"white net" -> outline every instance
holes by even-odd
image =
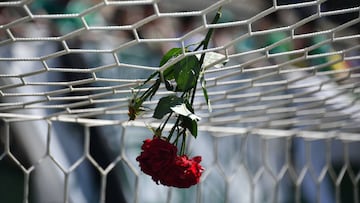
[[[0,202],[157,202],[360,202],[360,160],[359,156],[360,126],[359,78],[360,58],[360,2],[355,0],[338,1],[334,0],[275,0],[271,1],[225,0],[216,1],[162,0],[119,1],[95,0],[78,1],[72,0],[0,1],[0,4],[0,171]],[[198,139],[189,141],[188,153],[202,156],[205,171],[199,184],[188,189],[176,189],[156,185],[149,177],[141,173],[135,158],[139,154],[142,140],[152,136],[146,125],[156,125],[158,121],[145,111],[140,120],[129,122],[127,115],[131,89],[137,86],[153,72],[167,66],[159,67],[159,61],[164,53],[174,47],[185,47],[201,40],[211,27],[215,30],[209,49],[185,54],[199,54],[204,52],[213,57],[205,75],[212,109],[209,113],[200,86],[195,103],[196,112],[201,118]],[[160,87],[160,91],[151,102],[144,103],[149,109],[153,109],[159,97],[167,94],[166,87]],[[219,7],[222,7],[222,16],[217,24],[210,23]]]

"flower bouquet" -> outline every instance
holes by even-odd
[[[144,109],[143,104],[146,100],[151,100],[158,90],[160,85],[164,85],[170,95],[160,98],[154,110],[153,118],[164,120],[157,129],[153,129],[153,138],[143,141],[141,154],[136,158],[142,171],[151,177],[158,184],[182,188],[187,188],[198,183],[202,174],[204,169],[200,164],[201,160],[201,156],[197,156],[190,158],[185,153],[186,141],[189,131],[193,137],[197,138],[197,123],[201,118],[195,114],[193,106],[198,80],[200,82],[206,102],[211,112],[210,102],[206,88],[206,82],[204,77],[206,66],[205,51],[198,55],[192,53],[186,46],[185,49],[181,48],[172,48],[163,56],[160,62],[160,67],[167,67],[160,69],[149,76],[143,83],[133,90],[134,94],[129,103],[128,109],[129,120],[135,120]],[[198,49],[206,50],[213,32],[213,28],[210,28],[202,41],[198,43],[193,52],[200,50]],[[168,135],[164,137],[163,130],[171,119],[174,121]],[[212,24],[217,23],[221,15],[220,8],[213,20]],[[144,86],[146,90],[139,95],[140,89],[144,89]],[[180,55],[185,56],[178,60]],[[152,81],[152,85],[147,85]]]

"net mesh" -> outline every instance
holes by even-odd
[[[0,119],[0,179],[0,202],[215,202],[359,202],[360,161],[358,155],[360,124],[359,81],[360,47],[359,18],[360,6],[358,1],[319,0],[315,1],[276,0],[270,1],[227,0],[213,1],[166,0],[112,1],[102,0],[72,1],[24,1],[0,1]],[[159,67],[159,60],[172,47],[185,47],[202,40],[209,28],[215,30],[209,49],[180,54],[179,60],[187,55],[206,53],[208,66],[205,74],[212,111],[209,112],[200,87],[195,100],[196,113],[202,118],[199,124],[200,134],[196,140],[189,140],[189,154],[201,154],[206,170],[199,185],[186,190],[158,186],[140,171],[135,159],[140,151],[141,140],[151,136],[145,127],[159,124],[147,110],[136,122],[128,122],[128,104],[133,88],[140,84],[154,71],[167,68],[169,64]],[[161,86],[158,95],[144,105],[152,110],[160,97],[169,93]],[[210,23],[218,7],[222,7],[222,16],[217,24]]]

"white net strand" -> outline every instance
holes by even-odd
[[[5,1],[0,3],[0,124],[0,202],[142,202],[327,202],[359,202],[360,161],[358,157],[360,122],[359,89],[360,47],[359,42],[360,4],[356,1],[308,1],[276,0],[267,2],[242,0],[202,1],[106,1],[41,1]],[[199,137],[195,140],[189,140],[189,154],[202,156],[205,170],[200,184],[187,190],[158,186],[147,176],[141,173],[135,158],[139,154],[141,141],[152,136],[145,126],[158,124],[147,111],[137,122],[127,122],[127,108],[131,91],[154,71],[167,68],[170,64],[159,67],[160,58],[169,48],[186,46],[201,41],[209,28],[216,29],[209,49],[187,54],[199,54],[205,51],[207,57],[214,57],[206,72],[207,87],[213,111],[209,112],[200,87],[195,102],[196,112],[202,119],[199,125]],[[144,104],[152,110],[158,98],[169,93],[161,86],[158,96]],[[219,6],[222,6],[223,15],[218,24],[209,24]],[[173,61],[183,58],[183,54]]]

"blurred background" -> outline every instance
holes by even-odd
[[[360,24],[360,4],[359,0],[328,1],[292,0],[231,0],[214,1],[210,0],[111,1],[91,0],[32,0],[26,1],[0,1],[0,202],[29,202],[46,203],[69,202],[141,202],[220,202],[359,202],[360,160],[359,156],[360,108],[359,104]],[[202,117],[198,139],[189,139],[188,153],[192,156],[201,155],[205,169],[201,183],[188,189],[169,188],[157,185],[147,176],[141,173],[135,158],[139,154],[142,140],[152,137],[151,131],[145,127],[156,122],[147,111],[138,122],[128,122],[127,105],[133,88],[159,68],[161,57],[172,47],[193,47],[203,39],[210,26],[216,28],[208,51],[218,53],[220,67],[208,67],[206,77],[213,111],[209,112],[201,93],[196,99],[197,114]],[[220,6],[222,15],[217,25],[210,23]],[[145,104],[151,109],[160,95],[156,95],[154,101]],[[165,88],[161,87],[161,95],[166,94]]]

